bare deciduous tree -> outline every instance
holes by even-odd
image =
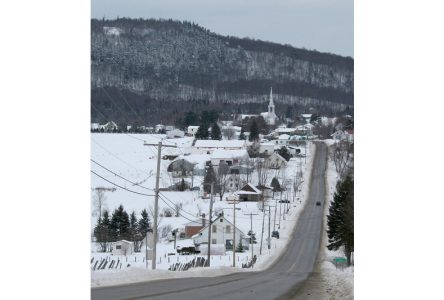
[[[222,133],[224,137],[225,137],[229,140],[230,140],[234,139],[236,135],[235,134],[235,130],[232,128],[226,128],[222,130]]]
[[[271,174],[271,170],[269,167],[269,165],[266,159],[265,159],[260,158],[256,160],[256,165],[255,165],[258,175],[258,186],[264,186],[266,185]]]
[[[340,177],[343,178],[353,166],[353,144],[350,143],[345,141],[342,141],[333,146],[332,157],[333,160],[335,165],[336,170]]]
[[[107,209],[106,200],[105,189],[100,187],[98,187],[94,189],[95,193],[93,197],[93,208],[94,206],[93,214],[94,216],[98,216],[99,219],[101,219],[103,210]]]

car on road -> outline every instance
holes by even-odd
[[[279,203],[290,203],[290,201],[288,200],[279,200]]]
[[[279,232],[275,230],[276,231],[273,231],[271,236],[276,238],[279,239]]]
[[[319,201],[317,201],[316,204],[316,206],[321,206],[321,202]]]

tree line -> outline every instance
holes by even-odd
[[[110,250],[110,243],[122,240],[126,240],[134,242],[134,251],[140,253],[142,242],[148,232],[152,232],[151,221],[145,208],[141,213],[141,218],[137,217],[134,211],[129,215],[124,209],[121,204],[117,209],[114,210],[111,217],[106,209],[99,218],[94,229],[94,234],[95,240],[100,246],[100,252],[106,252]]]

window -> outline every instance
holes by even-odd
[[[226,233],[231,233],[231,226],[230,225],[226,225]]]
[[[226,240],[225,246],[226,248],[226,250],[232,250],[233,248],[233,240]]]
[[[212,239],[212,244],[216,244],[217,242],[217,240],[216,239]]]
[[[120,245],[116,245],[116,250],[119,249],[121,249],[122,246]]]
[[[212,228],[212,233],[216,233],[217,231],[217,225],[213,225]]]
[[[220,222],[223,222],[223,218],[220,218]]]

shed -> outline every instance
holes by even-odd
[[[115,255],[132,255],[134,252],[134,246],[133,242],[125,240],[122,240],[112,243],[112,254]]]

